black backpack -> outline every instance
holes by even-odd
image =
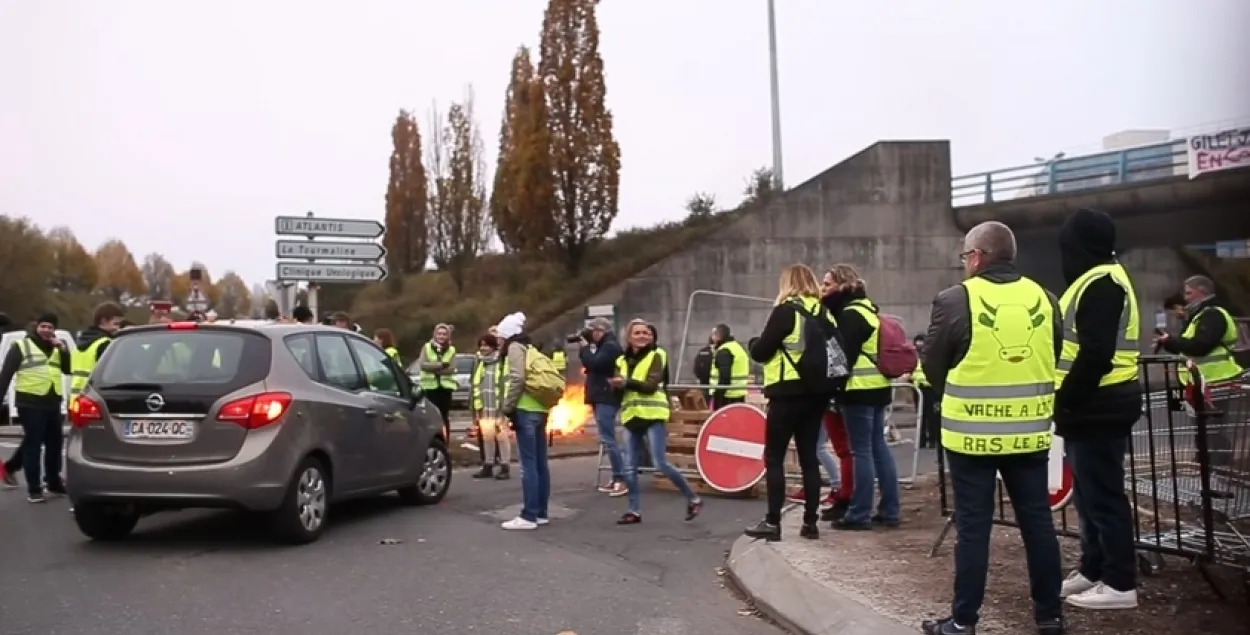
[[[799,372],[803,385],[811,394],[832,397],[844,389],[851,373],[837,328],[826,312],[818,308],[818,312],[808,311],[800,302],[790,303],[801,320],[801,336],[804,347],[797,362],[783,348],[783,353]]]

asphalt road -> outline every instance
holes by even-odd
[[[515,515],[520,498],[518,477],[508,482],[479,482],[457,471],[449,497],[438,507],[405,509],[392,496],[333,508],[331,525],[320,542],[297,548],[271,545],[253,519],[229,512],[182,512],[146,518],[128,543],[96,544],[78,534],[64,499],[41,505],[26,504],[21,490],[0,493],[0,635],[211,635],[495,633],[502,635],[555,635],[568,630],[583,635],[779,635],[775,626],[739,613],[744,605],[722,586],[717,571],[732,540],[763,512],[763,502],[708,499],[704,513],[692,523],[683,522],[684,504],[676,494],[644,491],[644,523],[627,528],[613,524],[625,503],[594,492],[594,457],[553,461],[552,524],[533,532],[503,532],[498,522]],[[380,545],[382,539],[399,539],[399,544]]]

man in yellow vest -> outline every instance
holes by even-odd
[[[718,409],[727,405],[745,402],[750,371],[750,362],[748,354],[741,344],[735,340],[728,325],[717,324],[712,331],[711,340],[715,351],[709,379],[711,390],[712,410]]]
[[[39,316],[25,337],[15,341],[0,365],[0,394],[6,393],[12,381],[14,389],[14,404],[24,434],[15,461],[8,462],[1,471],[6,485],[15,485],[12,473],[20,468],[24,473],[30,503],[45,502],[45,492],[50,495],[64,495],[66,491],[60,476],[63,440],[61,407],[63,402],[64,374],[73,371],[68,347],[55,336],[58,322],[56,314],[46,313]]]
[[[1192,276],[1184,282],[1185,322],[1181,335],[1173,336],[1165,332],[1158,335],[1155,342],[1160,348],[1174,354],[1182,355],[1194,361],[1202,377],[1209,386],[1231,381],[1240,378],[1245,371],[1234,358],[1233,351],[1239,335],[1236,323],[1216,295],[1214,281],[1204,276]],[[1181,373],[1181,382],[1189,384],[1188,373]]]
[[[1057,434],[1064,438],[1064,451],[1074,475],[1075,504],[1080,521],[1082,554],[1079,567],[1066,578],[1060,592],[1072,606],[1094,609],[1136,608],[1137,604],[1133,515],[1125,489],[1124,461],[1132,428],[1141,416],[1143,394],[1138,367],[1141,318],[1134,286],[1125,268],[1116,260],[1116,226],[1108,214],[1092,210],[1079,210],[1066,220],[1058,235],[1063,273],[1068,286],[1059,303],[1062,327],[1062,348],[1058,359],[1054,423]]]
[[[73,368],[70,393],[70,398],[82,393],[93,370],[115,334],[120,328],[125,314],[121,306],[113,302],[104,302],[96,307],[93,313],[93,325],[79,332],[76,338],[77,351],[73,353]]]
[[[1021,275],[1015,265],[1017,247],[1014,234],[1006,225],[992,220],[975,226],[965,237],[961,257],[968,278],[962,283],[944,290],[935,299],[922,362],[924,375],[941,398],[941,438],[954,489],[954,521],[959,541],[955,550],[955,586],[951,617],[924,621],[921,629],[929,635],[974,635],[985,592],[989,561],[989,545],[997,499],[997,474],[1008,494],[1023,538],[1039,635],[1062,635],[1065,629],[1060,592],[1062,577],[1060,554],[1049,504],[1048,466],[1057,359],[1062,338],[1058,307],[1053,297],[1037,283]]]

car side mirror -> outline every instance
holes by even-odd
[[[415,385],[410,385],[409,402],[410,409],[416,408],[425,398],[423,389],[419,386]]]

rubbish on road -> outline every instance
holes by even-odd
[[[467,449],[471,451],[476,452],[480,450],[479,446],[475,444],[466,442],[462,443],[460,447]]]

